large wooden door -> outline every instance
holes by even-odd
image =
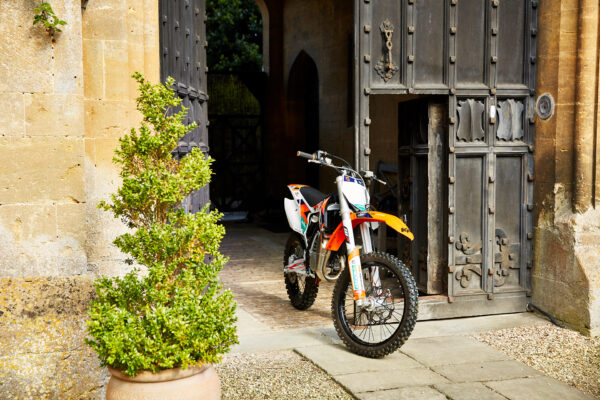
[[[188,108],[187,123],[196,122],[199,126],[182,138],[174,152],[175,157],[182,158],[194,148],[200,148],[203,152],[208,153],[207,112],[206,104],[207,98],[206,61],[205,0],[159,0],[160,21],[161,80],[164,82],[169,76],[175,79],[174,89],[182,100],[182,104]],[[209,201],[209,187],[206,186],[186,199],[184,206],[187,211],[196,212]]]
[[[407,176],[411,179],[411,204],[403,206],[411,211],[418,235],[428,237],[412,245],[413,271],[423,291],[437,293],[431,282],[431,262],[445,260],[446,288],[449,303],[469,304],[462,309],[442,316],[521,311],[530,292],[530,272],[532,252],[533,158],[533,108],[534,100],[538,0],[355,0],[358,74],[357,109],[359,120],[358,139],[360,168],[368,167],[369,143],[369,97],[381,94],[437,95],[447,98],[447,123],[443,155],[444,168],[434,165],[436,151],[422,130],[412,129],[417,134],[400,146],[400,168],[408,168]],[[444,202],[444,228],[431,232],[431,211],[418,204],[438,204]],[[443,241],[444,253],[431,257],[430,240]],[[447,186],[437,191],[428,183],[433,179]],[[418,119],[422,113],[408,112],[404,118]]]

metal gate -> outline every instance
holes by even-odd
[[[444,143],[441,151],[431,140],[432,126],[441,122],[428,119],[422,128],[412,128],[413,138],[403,144],[400,138],[399,165],[410,182],[408,203],[398,205],[410,215],[412,227],[426,240],[416,241],[411,248],[412,267],[422,291],[438,294],[441,281],[447,294],[446,310],[438,312],[437,317],[516,311],[522,311],[530,288],[532,245],[534,103],[537,20],[538,0],[355,0],[355,33],[359,99],[356,104],[359,124],[357,129],[358,161],[363,169],[368,166],[369,144],[369,97],[381,94],[435,95],[435,100],[422,100],[423,113],[406,112],[406,118],[415,120],[415,115],[431,116],[431,110],[444,98]],[[439,279],[440,267],[446,279]],[[457,302],[465,306],[448,305]]]
[[[174,89],[182,100],[182,104],[188,108],[188,113],[186,123],[196,122],[198,127],[186,135],[179,143],[177,148],[174,152],[174,156],[179,159],[196,147],[208,154],[207,113],[206,104],[207,98],[206,65],[205,0],[159,0],[160,20],[161,80],[163,82],[170,76],[175,79]],[[192,194],[185,200],[184,208],[190,212],[196,212],[209,201],[209,187],[207,186]]]

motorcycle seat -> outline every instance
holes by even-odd
[[[320,202],[330,196],[325,194],[314,188],[307,186],[300,188],[301,194],[308,203],[310,207],[313,207]]]

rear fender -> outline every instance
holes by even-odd
[[[408,238],[412,241],[415,238],[413,234],[402,220],[395,216],[377,211],[369,211],[365,212],[351,213],[350,215],[353,228],[365,222],[382,222]],[[340,223],[331,236],[326,246],[327,250],[337,251],[345,240],[346,237],[344,231],[342,223]]]

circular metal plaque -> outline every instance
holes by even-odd
[[[537,98],[536,105],[536,111],[539,117],[545,120],[551,117],[554,113],[555,104],[552,95],[548,93],[544,93]]]

